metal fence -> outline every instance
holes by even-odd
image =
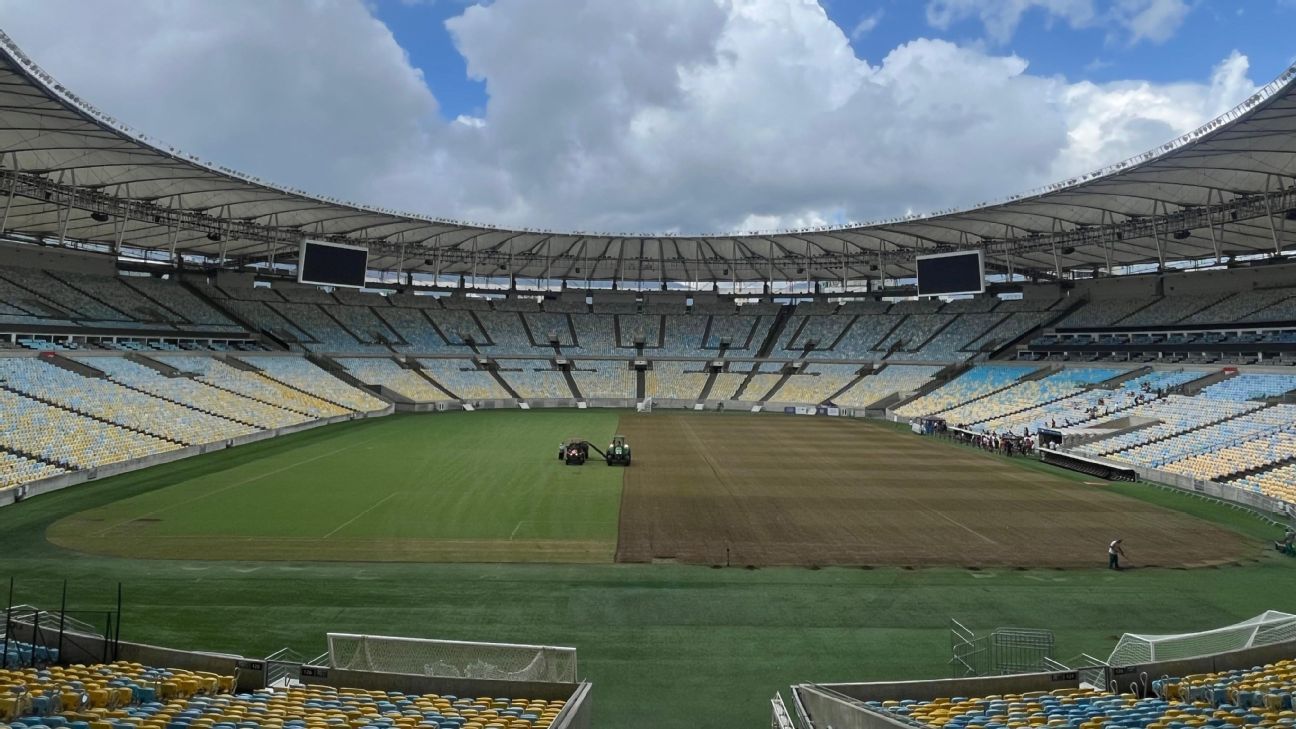
[[[951,658],[949,662],[955,677],[967,677],[1029,673],[1053,670],[1051,663],[1057,665],[1051,658],[1055,645],[1055,636],[1050,630],[1001,627],[980,635],[952,618],[950,624]]]

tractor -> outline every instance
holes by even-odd
[[[571,439],[561,444],[558,453],[558,459],[568,465],[573,465],[578,466],[583,465],[588,460],[590,447],[588,442],[580,439]]]
[[[606,463],[610,466],[619,465],[627,467],[631,465],[631,449],[624,435],[615,435],[609,445],[605,454]]]
[[[591,450],[601,456],[609,466],[629,466],[631,462],[631,451],[625,437],[621,435],[615,435],[606,453],[584,439],[572,438],[564,441],[560,444],[558,452],[558,459],[568,465],[584,465],[589,458]]]

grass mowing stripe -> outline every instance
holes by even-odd
[[[222,538],[243,558],[302,558],[303,551],[276,546],[275,539],[324,539],[341,534],[361,540],[392,539],[393,550],[416,543],[420,554],[435,549],[432,541],[446,541],[450,558],[462,559],[461,543],[516,542],[511,551],[486,547],[491,560],[535,561],[540,556],[589,562],[589,549],[536,551],[536,541],[606,543],[606,560],[614,549],[621,476],[620,469],[563,467],[555,458],[554,434],[580,430],[590,439],[611,438],[618,416],[616,412],[536,411],[527,413],[490,411],[388,418],[373,422],[363,437],[313,442],[302,448],[185,479],[78,513],[51,526],[50,537],[58,544],[83,551],[126,555],[129,545],[138,547],[138,556],[173,555],[199,559],[208,547],[219,553]],[[344,543],[335,538],[318,553],[321,559],[346,559]],[[527,540],[515,540],[518,521],[527,521]],[[363,559],[381,558],[381,545],[371,544]],[[392,558],[407,559],[415,554],[407,549]],[[119,536],[121,544],[104,541]],[[265,544],[262,554],[253,548]]]

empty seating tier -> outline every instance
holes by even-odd
[[[410,729],[417,727],[467,729],[545,729],[552,724],[565,706],[565,701],[499,697],[477,697],[307,686],[233,694],[233,678],[209,673],[150,668],[122,661],[114,664],[0,671],[0,721],[19,722],[16,726],[85,729],[104,727],[138,727],[142,729],[298,729],[335,726]]]
[[[267,377],[314,396],[356,412],[372,412],[384,409],[388,405],[381,400],[328,374],[319,367],[300,357],[266,356],[242,356],[242,360],[258,368]]]
[[[399,395],[415,402],[430,402],[451,400],[451,398],[416,371],[402,366],[390,358],[337,358],[337,362],[346,368],[348,372],[366,384],[384,386]]]

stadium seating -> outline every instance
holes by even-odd
[[[490,344],[490,338],[470,311],[448,309],[443,311],[425,311],[426,316],[433,322],[448,342],[455,345],[466,345],[469,340],[481,346],[486,346]]]
[[[1296,320],[1296,289],[1283,289],[1279,291],[1287,296],[1279,297],[1275,291],[1273,301],[1262,308],[1240,318],[1238,323],[1265,322],[1286,322]]]
[[[877,359],[876,345],[903,321],[903,316],[886,314],[860,315],[846,331],[834,350],[839,357],[851,359]]]
[[[696,400],[700,397],[710,374],[702,370],[702,363],[693,363],[662,361],[655,361],[645,374],[645,396],[666,399]]]
[[[1257,314],[1296,294],[1296,289],[1269,289],[1237,293],[1202,309],[1179,321],[1183,324],[1213,324],[1245,321]],[[1264,321],[1266,318],[1253,319],[1253,321]]]
[[[79,360],[103,372],[114,381],[138,390],[236,421],[249,423],[263,429],[285,427],[308,421],[309,417],[293,411],[236,394],[188,377],[168,377],[154,369],[122,357],[78,357]]]
[[[8,452],[0,452],[0,489],[3,489],[65,473],[65,469]]]
[[[1177,323],[1197,312],[1215,305],[1227,298],[1229,294],[1219,293],[1198,293],[1190,295],[1165,296],[1138,310],[1130,315],[1115,322],[1118,326],[1132,326],[1163,325]]]
[[[548,346],[551,341],[555,340],[563,347],[573,347],[572,328],[567,314],[547,312],[525,313],[522,318],[536,342],[541,346]]]
[[[734,400],[738,390],[747,379],[748,373],[734,369],[729,371],[716,374],[711,390],[708,394],[708,400]]]
[[[1198,394],[1203,398],[1217,400],[1250,400],[1281,395],[1296,389],[1296,375],[1248,374],[1241,374],[1208,386]]]
[[[70,289],[74,289],[110,306],[113,310],[125,314],[132,320],[137,322],[170,323],[182,321],[178,314],[159,303],[149,299],[136,289],[129,286],[119,277],[100,276],[81,273],[50,271],[49,275],[60,281]]]
[[[121,280],[126,284],[138,290],[153,300],[164,303],[167,308],[177,313],[187,321],[204,329],[216,328],[223,330],[238,331],[244,329],[218,310],[178,283],[149,277],[133,276],[123,276]]]
[[[314,396],[356,412],[371,412],[385,409],[387,403],[328,374],[319,367],[300,357],[268,356],[250,356],[241,356],[241,360],[258,368],[268,377]]]
[[[1022,377],[1036,370],[1035,366],[1023,365],[988,364],[975,366],[947,384],[894,410],[895,414],[908,418],[936,414],[1009,386]]]
[[[570,353],[588,356],[602,356],[618,354],[634,354],[634,348],[620,348],[614,336],[614,316],[606,314],[575,315],[571,319],[576,333],[577,343]]]
[[[218,729],[305,729],[309,727],[411,727],[469,729],[544,729],[553,724],[566,702],[492,697],[467,697],[311,686],[301,686],[234,694],[234,678],[210,673],[151,668],[132,663],[119,663],[0,671],[0,720],[17,722],[20,727],[115,727]]]
[[[393,348],[401,352],[421,354],[461,353],[470,353],[471,349],[461,344],[451,345],[438,333],[422,310],[414,308],[391,307],[373,310],[402,340],[405,344],[398,344]]]
[[[1080,388],[1110,379],[1120,374],[1123,370],[1115,368],[1079,368],[1063,370],[1041,379],[1018,383],[998,392],[943,412],[942,417],[952,424],[974,426],[979,431],[993,431],[992,422],[1002,422],[1005,416],[1024,411],[1075,394]]]
[[[581,395],[586,398],[635,398],[637,374],[631,369],[626,361],[601,361],[581,360],[574,363],[571,373]]]
[[[1056,314],[1048,311],[1031,311],[1027,310],[1008,314],[1008,316],[992,327],[979,337],[962,347],[963,351],[968,353],[991,352],[1018,339]],[[1003,313],[1006,307],[1000,306],[995,313]]]
[[[336,404],[298,390],[259,373],[240,369],[210,357],[187,355],[158,355],[158,360],[184,372],[193,373],[203,382],[267,404],[271,404],[308,416],[313,419],[333,417],[346,414],[350,411]],[[315,387],[313,379],[308,386]]]
[[[788,353],[801,353],[810,343],[814,343],[813,349],[817,351],[829,351],[851,322],[851,318],[825,315],[791,317],[783,330],[784,335],[778,349]],[[798,311],[803,309],[805,305],[800,305]]]
[[[379,345],[363,344],[339,325],[337,321],[316,304],[308,303],[269,303],[265,305],[280,314],[283,319],[291,322],[297,329],[306,332],[308,339],[305,345],[308,350],[316,352],[352,352],[359,351],[388,352],[386,348]]]
[[[489,372],[477,369],[471,360],[461,359],[418,359],[419,364],[426,374],[461,399],[468,400],[506,399],[512,397]]]
[[[1292,726],[1294,719],[1292,696],[1296,687],[1296,661],[1284,660],[1266,665],[1178,677],[1158,676],[1151,680],[1152,695],[1118,694],[1092,688],[1075,688],[970,698],[938,698],[926,701],[912,700],[864,701],[866,708],[915,727],[1007,729],[1013,727],[1064,727],[1076,729],[1187,729],[1192,726],[1216,729],[1244,726],[1271,728]]]
[[[634,349],[636,341],[642,341],[645,347],[658,347],[662,337],[661,328],[662,317],[658,316],[633,314],[616,316],[619,336],[618,346]]]
[[[1280,432],[1275,434],[1250,440],[1201,454],[1191,455],[1164,465],[1163,470],[1205,480],[1216,480],[1245,471],[1262,468],[1271,464],[1296,458],[1296,434],[1289,432]],[[1295,423],[1287,427],[1296,427]]]
[[[369,351],[388,351],[385,345],[397,341],[397,337],[390,327],[367,306],[331,306],[328,311],[347,331],[352,337],[365,344],[378,346],[364,348]]]
[[[536,346],[532,344],[527,331],[519,314],[511,312],[483,312],[476,315],[488,334],[492,345],[482,348],[483,352],[499,355],[511,355],[532,353],[536,351]],[[548,344],[544,342],[544,348],[548,350]]]
[[[0,390],[0,411],[6,416],[0,419],[0,446],[8,450],[56,464],[69,470],[91,468],[162,453],[181,448],[181,444],[74,413],[6,390]]]
[[[51,273],[42,270],[22,268],[0,268],[0,274],[10,285],[9,293],[16,294],[20,301],[40,300],[45,310],[55,314],[56,318],[62,318],[96,322],[123,322],[132,321],[131,317],[66,284]],[[57,316],[60,311],[66,313],[65,317]]]
[[[217,442],[256,432],[255,427],[197,410],[132,389],[109,380],[85,376],[32,357],[0,357],[0,385],[36,399],[139,432],[189,445]]]
[[[1261,666],[1187,676],[1155,679],[1151,685],[1158,695],[1171,701],[1227,711],[1213,713],[1212,717],[1226,719],[1225,723],[1266,726],[1277,725],[1291,725],[1292,721],[1292,693],[1296,686],[1296,661],[1285,660]],[[1240,723],[1233,717],[1241,717]]]
[[[729,346],[725,353],[729,356],[754,356],[764,342],[773,324],[773,317],[757,317],[740,315],[728,317],[712,316],[711,327],[705,343],[705,349],[718,350],[723,342],[728,342]]]
[[[289,342],[304,342],[314,340],[313,336],[287,319],[264,302],[233,299],[221,300],[221,305],[256,329],[268,331]]]
[[[845,392],[832,400],[834,404],[844,407],[865,408],[894,394],[914,391],[929,381],[942,368],[937,366],[909,365],[888,365],[879,372],[865,377]]]
[[[1149,304],[1148,298],[1112,298],[1090,301],[1064,318],[1057,326],[1064,328],[1106,327],[1113,325]]]
[[[1296,463],[1288,462],[1260,472],[1227,481],[1235,486],[1264,494],[1271,497],[1285,501],[1291,504],[1296,504]]]
[[[1169,438],[1194,429],[1203,427],[1259,408],[1262,404],[1222,400],[1207,402],[1199,398],[1171,395],[1152,403],[1136,407],[1127,412],[1131,415],[1157,422],[1153,425],[1081,445],[1076,448],[1078,452],[1091,455],[1102,455],[1111,454]]]
[[[782,363],[761,363],[754,366],[747,364],[742,367],[755,372],[747,381],[746,385],[737,395],[738,399],[748,401],[764,401],[771,391],[784,376],[780,373],[783,367]],[[778,394],[774,393],[772,400],[778,399]]]
[[[571,399],[573,395],[562,372],[554,368],[548,360],[505,360],[500,363],[499,373],[523,399]]]
[[[894,345],[898,345],[900,349],[893,357],[899,359],[913,359],[913,353],[920,351],[921,347],[939,331],[953,320],[953,316],[940,314],[912,314],[905,319],[895,329],[874,347],[875,353],[885,353]]]
[[[647,347],[645,353],[656,357],[667,356],[707,356],[708,352],[704,349],[704,340],[710,316],[695,315],[672,315],[665,318],[665,326],[662,346],[658,348]]]
[[[896,356],[900,358],[951,362],[965,359],[970,355],[965,352],[971,343],[978,340],[1006,317],[1001,314],[979,313],[969,313],[952,318],[949,324],[932,338],[918,351]]]
[[[773,399],[780,402],[818,404],[824,401],[849,384],[857,377],[860,369],[859,365],[824,364],[813,363],[806,365],[800,373],[791,376],[777,392]]]
[[[1113,390],[1096,389],[1087,391],[1011,415],[989,421],[984,424],[987,430],[998,432],[1020,432],[1024,429],[1033,433],[1044,427],[1065,428],[1092,420],[1113,416],[1157,397],[1159,392],[1166,392],[1199,376],[1201,372],[1177,371],[1159,371],[1133,378],[1122,383]]]
[[[416,371],[403,367],[391,358],[336,358],[337,362],[358,379],[367,384],[383,386],[414,402],[427,402],[446,401],[452,399]]]
[[[1193,455],[1217,450],[1235,443],[1252,440],[1279,430],[1291,427],[1296,416],[1296,405],[1279,405],[1242,414],[1201,428],[1188,431],[1170,438],[1146,444],[1117,453],[1113,458],[1152,467],[1160,467],[1168,463]],[[1209,408],[1213,404],[1199,403],[1201,407]]]

